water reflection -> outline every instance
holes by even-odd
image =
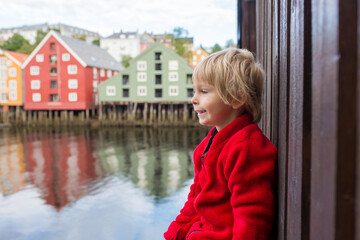
[[[151,129],[129,128],[131,129],[110,129],[99,131],[82,130],[62,132],[45,131],[20,131],[12,132],[8,130],[0,130],[0,235],[6,239],[162,239],[162,233],[170,222],[176,215],[186,197],[193,174],[192,151],[206,133],[206,129],[167,128]]]

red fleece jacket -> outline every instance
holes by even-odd
[[[211,137],[213,129],[194,151],[194,163],[195,173],[194,182],[191,186],[187,201],[177,217],[170,225],[164,236],[166,240],[197,239],[216,239],[269,240],[272,227],[274,211],[272,190],[274,178],[274,169],[277,153],[275,146],[265,137],[257,125],[253,123],[250,114],[244,114],[218,132],[213,138],[212,143],[202,160],[202,155]]]

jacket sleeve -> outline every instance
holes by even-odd
[[[273,196],[273,190],[274,168],[277,154],[276,149],[270,141],[248,140],[232,147],[230,155],[224,166],[225,175],[228,179],[228,186],[232,195],[230,201],[233,211],[234,218],[233,233],[233,239],[260,240],[269,240],[272,227],[274,213]]]
[[[195,222],[199,221],[200,218],[194,207],[194,199],[196,198],[196,194],[198,191],[197,187],[198,188],[200,187],[198,181],[198,174],[195,174],[194,181],[190,188],[190,192],[188,195],[188,199],[184,205],[184,206],[180,211],[180,213],[176,218],[170,225],[168,229],[164,234],[165,239],[168,240],[180,240],[185,239],[188,232],[190,228]]]

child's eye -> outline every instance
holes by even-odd
[[[202,88],[201,93],[207,93],[208,91],[203,89]]]

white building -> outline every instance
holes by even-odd
[[[45,24],[30,25],[26,25],[18,27],[0,29],[0,43],[7,40],[13,36],[13,34],[17,33],[21,35],[28,40],[30,44],[34,44],[36,39],[37,31],[40,30],[46,33],[50,29],[59,29],[61,34],[64,36],[73,37],[77,37],[86,36],[86,42],[91,43],[95,40],[101,38],[100,34],[80,28],[73,26],[63,24],[59,23],[57,24],[53,24],[43,23]]]
[[[115,33],[110,36],[106,38],[100,39],[100,47],[106,49],[110,55],[112,55],[117,61],[121,62],[123,56],[128,55],[129,55],[133,58],[137,56],[140,52],[140,35],[136,32],[126,32],[120,31],[119,33]]]

